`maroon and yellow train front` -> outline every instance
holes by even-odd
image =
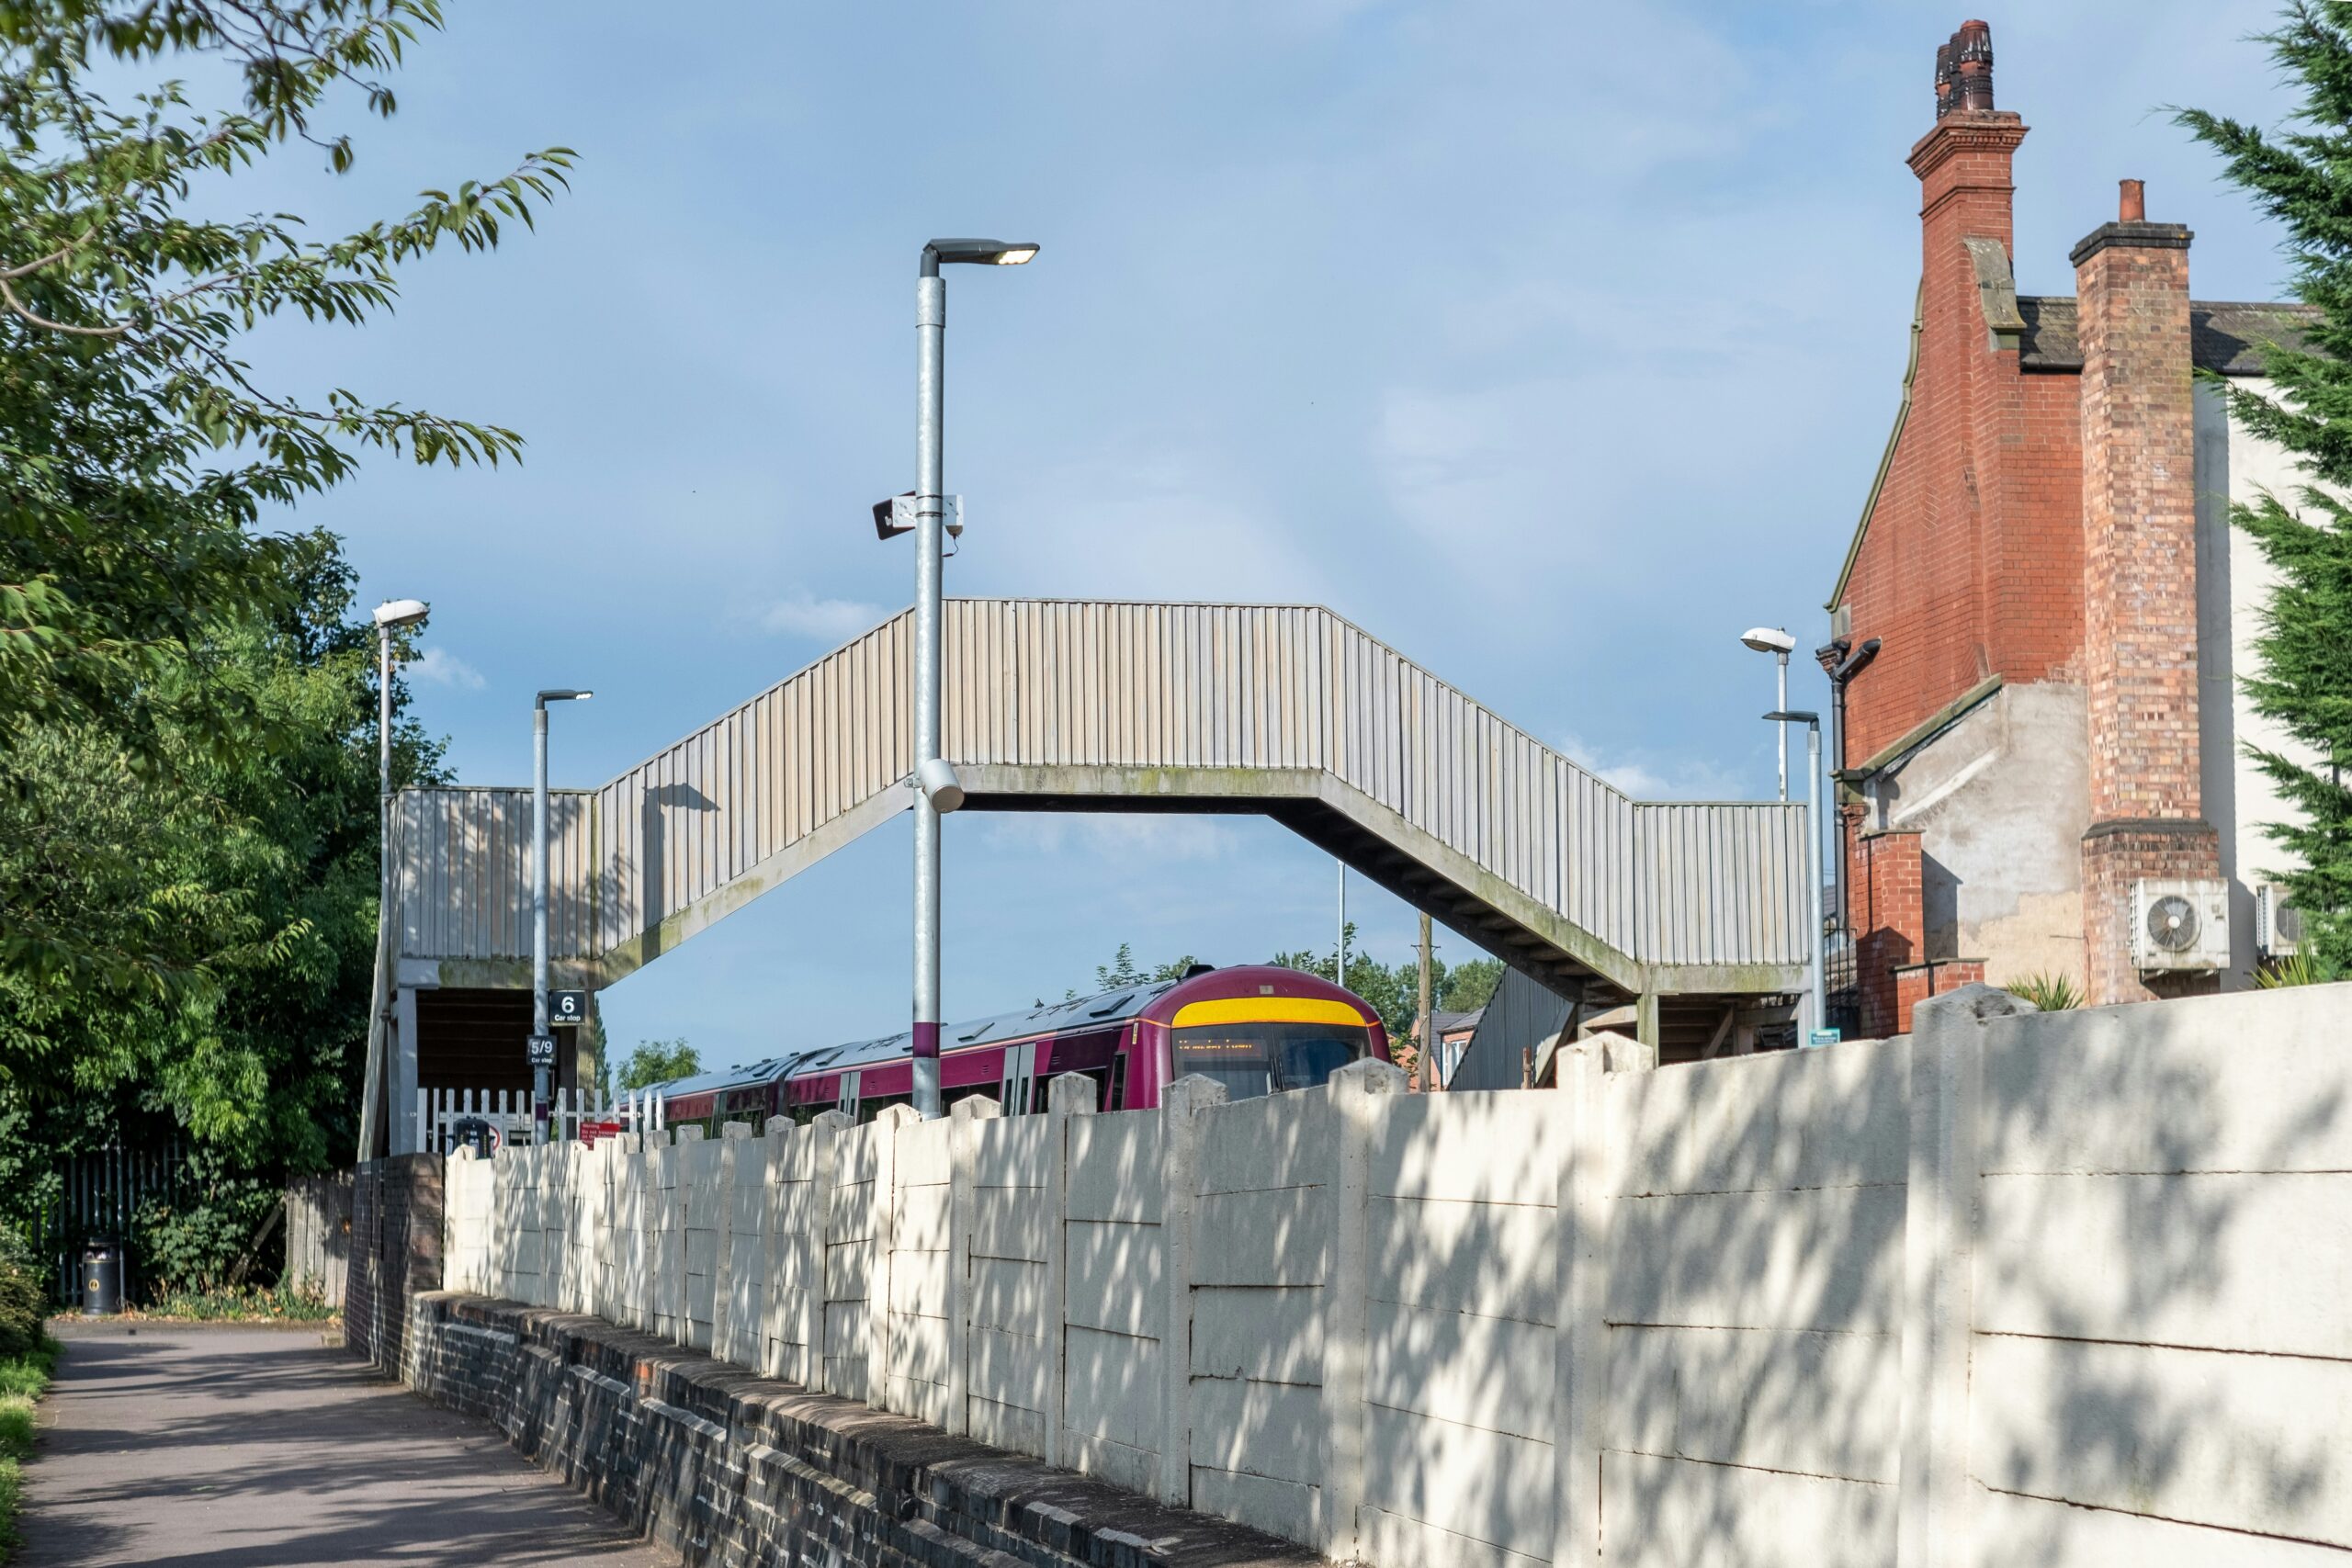
[[[1368,1055],[1388,1061],[1388,1042],[1377,1011],[1355,994],[1311,975],[1284,967],[1249,965],[1201,973],[1173,985],[1142,1009],[1130,1029],[1129,1105],[1157,1106],[1159,1087],[1177,1077],[1200,1074],[1224,1083],[1230,1100],[1322,1085],[1336,1068]]]

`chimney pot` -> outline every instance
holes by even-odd
[[[1937,49],[1935,76],[1936,118],[1939,121],[1948,116],[1953,107],[1954,70],[1952,43],[1949,40]]]
[[[1963,22],[1953,37],[1951,44],[1955,81],[1955,107],[1966,111],[1990,111],[1996,108],[1992,77],[1994,59],[1989,26],[1984,21],[1973,19]]]
[[[2125,222],[2145,221],[2144,180],[2128,178],[2120,181],[2120,220]]]

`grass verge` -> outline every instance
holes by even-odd
[[[39,1346],[23,1356],[0,1359],[0,1563],[12,1557],[17,1540],[17,1521],[22,1488],[21,1464],[32,1456],[34,1438],[34,1404],[49,1384],[59,1348],[55,1341],[44,1338]]]

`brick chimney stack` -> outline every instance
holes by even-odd
[[[2122,181],[2118,220],[2098,227],[2075,248],[2080,339],[2085,641],[2091,825],[2082,846],[2089,1001],[2097,1006],[2154,996],[2130,963],[2133,885],[2141,877],[2218,877],[2219,836],[2202,817],[2199,770],[2193,395],[2187,227],[2146,220],[2143,182]]]

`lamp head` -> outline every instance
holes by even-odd
[[[1774,653],[1785,658],[1795,647],[1795,639],[1785,631],[1777,628],[1758,626],[1749,629],[1741,637],[1743,644],[1755,651]]]
[[[1023,265],[1034,258],[1041,248],[1035,243],[970,238],[945,238],[930,241],[922,251],[921,276],[935,276],[942,263],[1005,265]]]
[[[593,691],[584,689],[548,689],[539,691],[535,698],[536,705],[543,706],[549,702],[567,701],[583,701],[591,699],[594,695]]]
[[[429,614],[429,604],[413,598],[386,601],[373,611],[373,620],[380,629],[424,623]]]
[[[916,771],[915,781],[917,786],[936,810],[944,815],[959,809],[966,802],[966,792],[951,763],[941,758],[932,758],[922,762]]]
[[[1802,723],[1817,728],[1820,722],[1819,715],[1814,712],[1800,710],[1780,710],[1768,713],[1761,716],[1769,722]]]

